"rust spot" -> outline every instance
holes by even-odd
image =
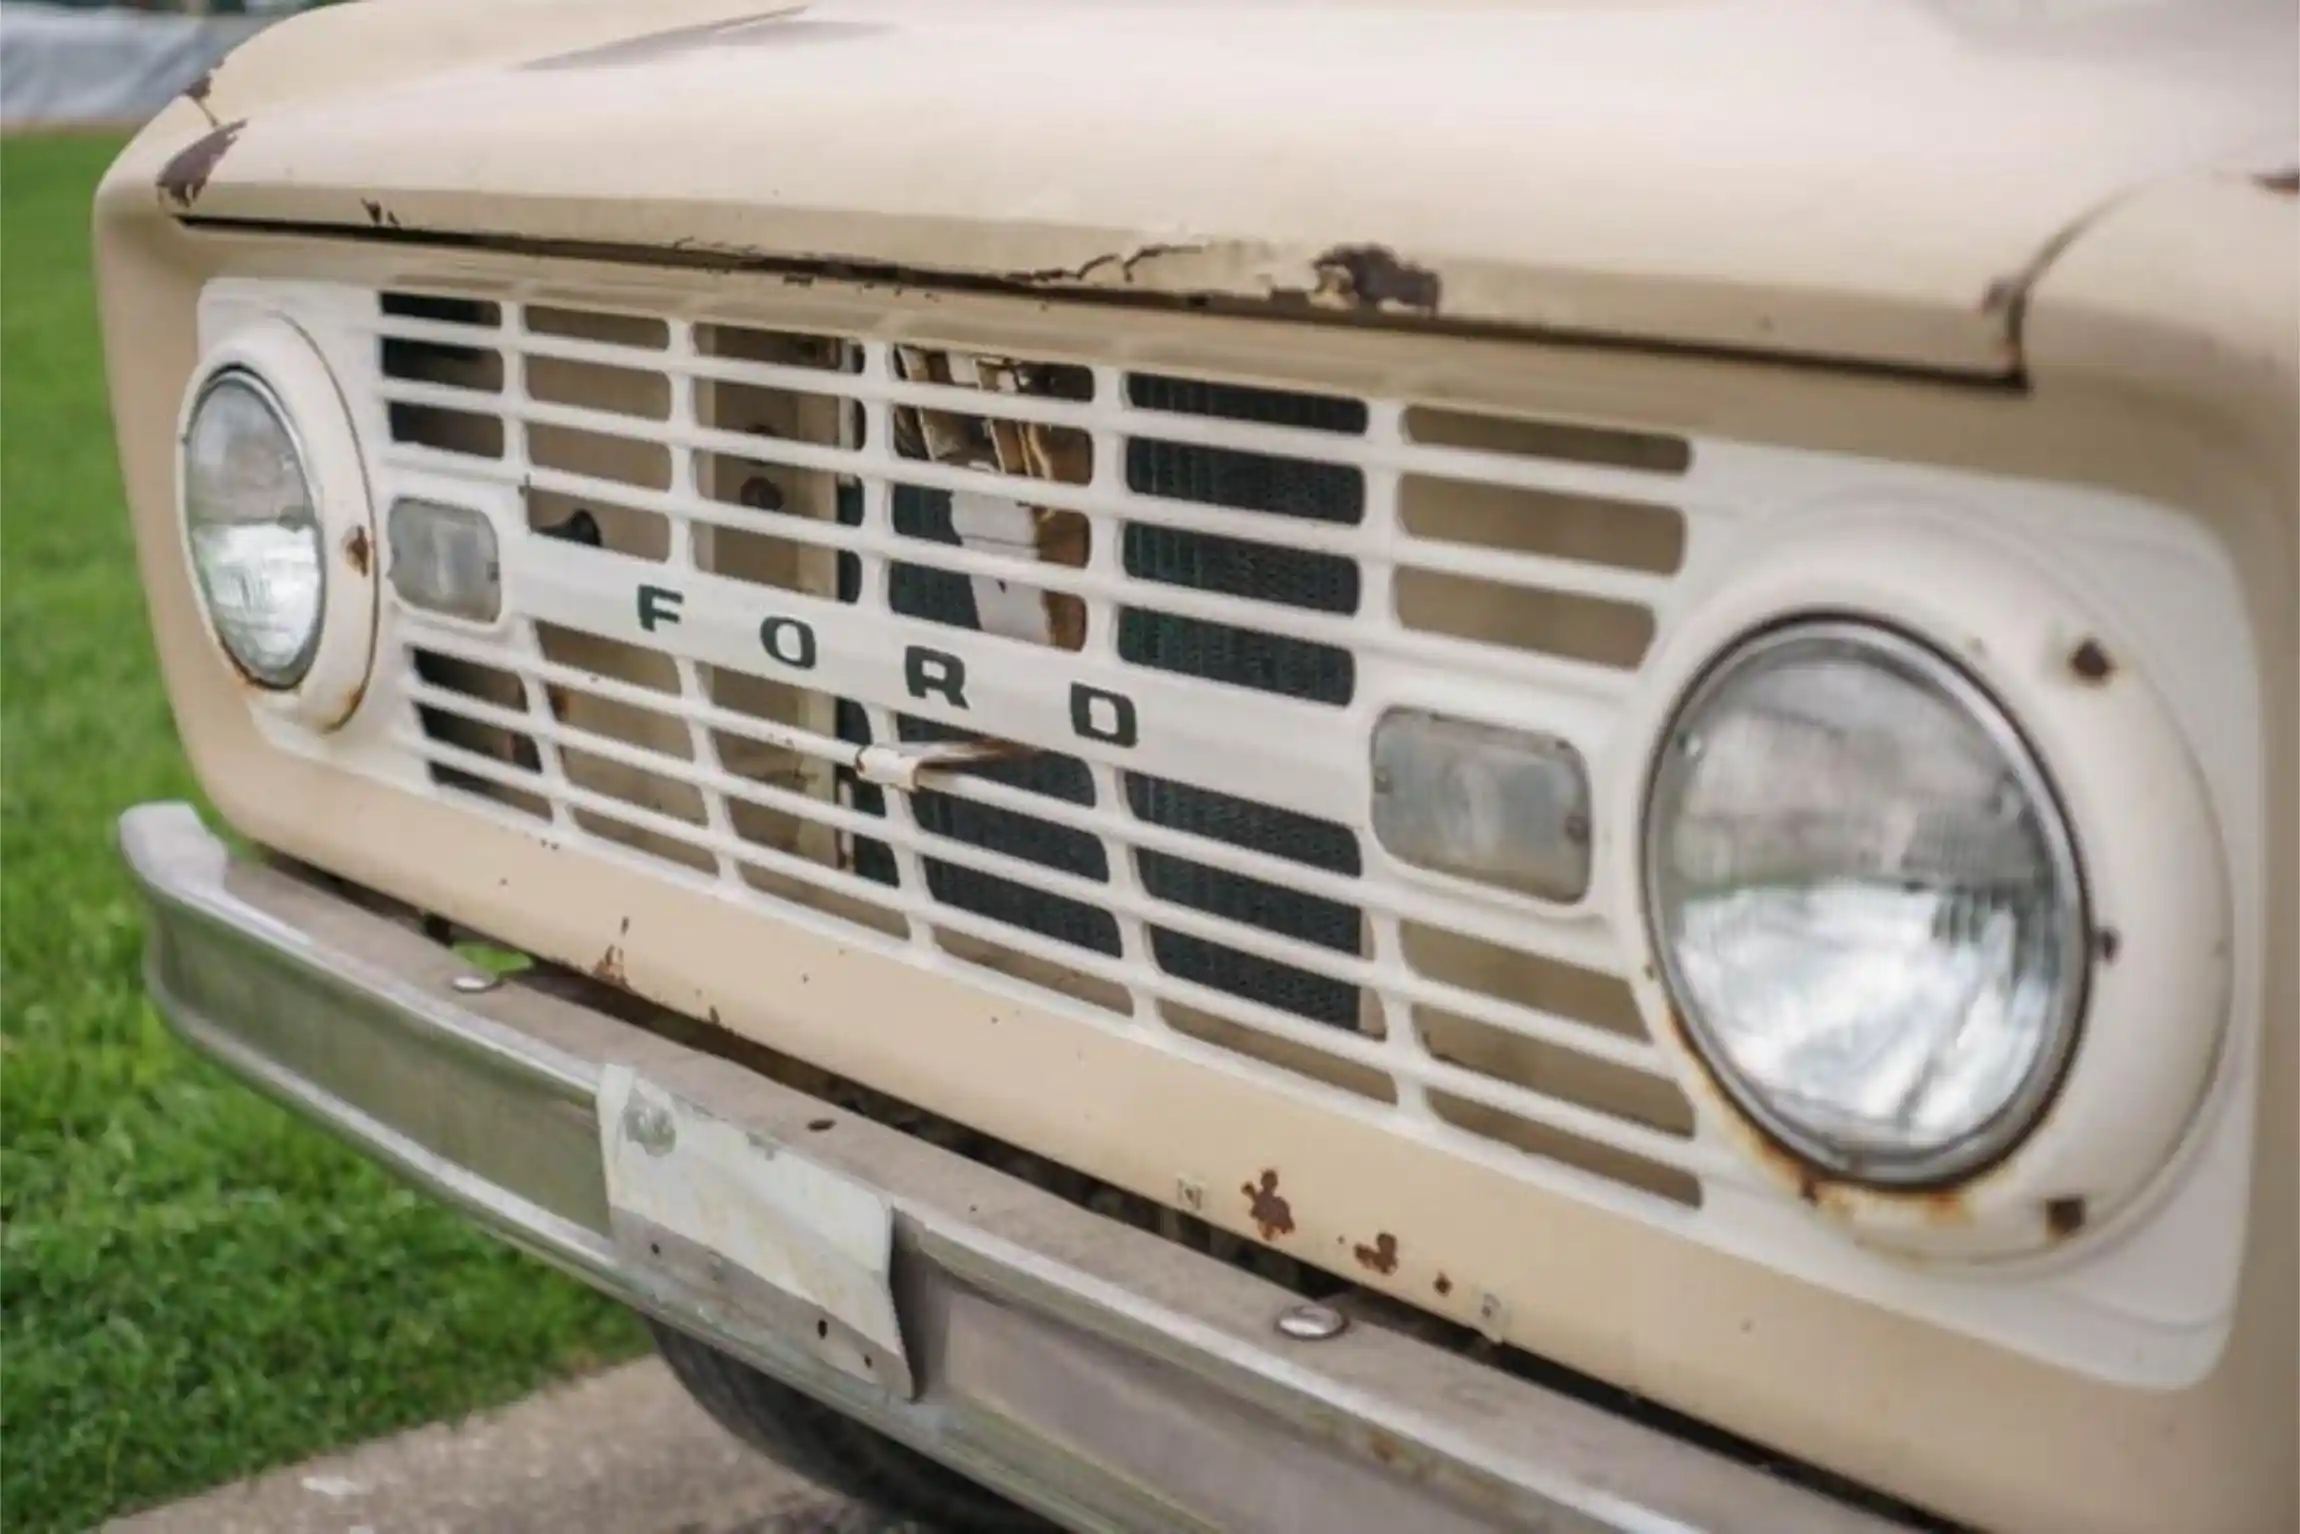
[[[2088,1212],[2086,1200],[2079,1196],[2064,1196],[2049,1200],[2045,1206],[2045,1219],[2048,1232],[2054,1240],[2064,1240],[2078,1233],[2086,1222]]]
[[[330,727],[342,724],[358,712],[364,700],[372,673],[363,676],[348,695],[343,706],[328,723]]]
[[[1394,252],[1381,245],[1350,245],[1331,248],[1312,263],[1319,282],[1313,301],[1363,310],[1400,309],[1430,315],[1439,312],[1443,284],[1435,272],[1402,260]]]
[[[2256,179],[2257,184],[2270,192],[2285,196],[2300,196],[2300,165],[2279,171],[2260,175]]]
[[[181,95],[195,105],[213,128],[220,122],[209,102],[215,69],[211,68],[187,85]]]
[[[1925,1192],[1917,1195],[1926,1223],[1936,1227],[1948,1227],[1968,1225],[1972,1222],[1972,1211],[1961,1189],[1946,1189]]]
[[[1865,1210],[1896,1207],[1912,1211],[1929,1227],[1943,1229],[1971,1225],[1973,1216],[1965,1188],[1893,1191],[1836,1181],[1805,1171],[1799,1177],[1798,1189],[1801,1199],[1826,1213],[1844,1220],[1857,1220]]]
[[[610,945],[591,971],[593,978],[622,990],[628,988],[623,949],[618,945]]]
[[[1288,1201],[1278,1191],[1278,1172],[1272,1168],[1261,1171],[1258,1185],[1252,1182],[1242,1185],[1241,1191],[1248,1200],[1250,1217],[1266,1242],[1293,1233],[1296,1228]]]
[[[162,197],[182,210],[189,210],[199,198],[215,170],[245,126],[245,119],[218,125],[170,158],[159,174],[157,185]]]
[[[2080,680],[2090,684],[2102,684],[2111,679],[2115,670],[2115,663],[2103,646],[2095,639],[2087,638],[2077,645],[2068,658],[2069,669]]]
[[[2121,947],[2121,938],[2119,933],[2114,927],[2103,927],[2096,933],[2095,942],[2098,955],[2102,963],[2113,963],[2119,954]]]
[[[1403,1468],[1409,1460],[1409,1453],[1404,1444],[1393,1435],[1378,1428],[1368,1428],[1362,1440],[1370,1456],[1386,1468],[1396,1470]]]
[[[355,573],[363,577],[369,573],[371,564],[371,547],[368,532],[362,527],[354,527],[344,539],[344,553]]]
[[[1353,1255],[1360,1265],[1378,1274],[1387,1275],[1395,1273],[1398,1263],[1398,1243],[1394,1235],[1385,1232],[1377,1234],[1372,1246],[1361,1244],[1354,1246]]]
[[[1436,1275],[1433,1286],[1436,1293],[1441,1297],[1450,1295],[1454,1286],[1452,1281],[1447,1274],[1441,1272]]]

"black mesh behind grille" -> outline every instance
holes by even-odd
[[[1228,794],[1142,774],[1128,774],[1124,787],[1132,813],[1149,822],[1353,878],[1362,871],[1357,836],[1346,826]]]
[[[1269,544],[1139,524],[1129,525],[1123,547],[1126,573],[1139,578],[1336,614],[1355,613],[1360,599],[1359,569],[1354,561],[1342,556],[1291,550]]]
[[[1122,541],[1123,567],[1136,578],[1335,615],[1355,612],[1360,600],[1359,567],[1344,556],[1291,551],[1269,538],[1273,516],[1354,525],[1364,514],[1363,476],[1352,467],[1135,437],[1127,446],[1127,478],[1133,490],[1237,511],[1240,537],[1129,525]],[[1346,704],[1354,687],[1354,663],[1348,650],[1132,606],[1119,614],[1117,644],[1128,661],[1312,701]],[[1344,826],[1191,785],[1130,773],[1124,787],[1131,812],[1151,823],[1349,877],[1361,872],[1358,840]],[[1358,908],[1227,872],[1183,856],[1145,851],[1136,860],[1143,887],[1155,898],[1340,953],[1360,953],[1362,916]],[[1152,924],[1151,957],[1168,974],[1319,1022],[1355,1029],[1361,1016],[1358,987]],[[1101,839],[1019,812],[923,790],[912,797],[914,817],[928,831],[1098,883],[1111,876]],[[1120,953],[1117,921],[1103,908],[932,858],[921,859],[930,895],[939,902],[1102,954]],[[1367,414],[1357,402],[1135,374],[1127,388],[1135,407],[1344,433],[1363,433]],[[979,629],[971,582],[962,574],[896,561],[889,569],[889,603],[897,614]],[[1076,805],[1095,803],[1091,773],[1076,757],[1037,754],[987,767],[979,775]],[[956,546],[948,493],[896,485],[891,506],[894,529],[904,536]],[[969,738],[937,722],[901,716],[895,730],[904,741]],[[869,842],[863,871],[892,883],[895,862],[882,843]],[[867,732],[859,709],[842,711],[842,734],[859,741]],[[858,782],[851,791],[858,808],[883,806],[880,790]]]
[[[923,830],[1085,879],[1107,883],[1110,869],[1104,845],[1097,836],[1006,808],[978,803],[923,789],[910,797],[914,817]],[[1116,918],[1105,909],[928,856],[921,859],[929,892],[935,900],[1057,940],[1114,957],[1121,951]],[[968,776],[996,781],[1078,805],[1091,805],[1095,799],[1089,768],[1075,757],[1036,754],[971,770]],[[897,735],[904,741],[970,740],[976,736],[932,721],[897,716]]]
[[[1360,914],[1354,909],[1162,854],[1144,851],[1137,858],[1144,889],[1161,899],[1352,955],[1359,950]],[[1354,1027],[1359,1017],[1359,989],[1347,983],[1155,925],[1149,934],[1154,960],[1168,973],[1319,1022]]]
[[[912,795],[913,816],[924,830],[1100,883],[1110,878],[1106,852],[1097,837],[1008,809],[975,803],[930,790]],[[1116,920],[1108,911],[940,859],[923,858],[928,891],[937,901],[1054,939],[1115,957],[1120,951]],[[966,628],[981,626],[971,585],[965,574],[897,562],[889,570],[889,604],[896,613]],[[1073,757],[1038,754],[977,769],[970,774],[1080,805],[1095,802],[1087,765]],[[958,546],[949,493],[896,485],[890,506],[894,528],[901,535]],[[973,739],[967,732],[928,720],[898,716],[897,738],[909,742]]]
[[[1362,435],[1369,425],[1369,413],[1363,401],[1346,397],[1277,390],[1136,372],[1127,379],[1128,403],[1139,409],[1208,416],[1274,426]]]
[[[1353,466],[1137,437],[1127,443],[1127,480],[1133,492],[1212,505],[1240,512],[1241,534],[1266,515],[1354,525],[1364,516],[1364,476]],[[1354,659],[1344,648],[1131,606],[1122,611],[1118,627],[1119,652],[1128,662],[1321,703],[1346,704],[1354,692]],[[1144,580],[1337,614],[1355,612],[1360,598],[1358,566],[1340,555],[1295,552],[1251,539],[1129,524],[1121,549],[1127,574]],[[1144,409],[1353,434],[1365,430],[1366,408],[1356,401],[1136,374],[1127,381],[1130,402]]]
[[[1355,835],[1344,826],[1225,794],[1143,775],[1128,775],[1125,788],[1132,813],[1147,821],[1343,875],[1359,874],[1360,856]],[[1145,890],[1159,898],[1355,956],[1360,951],[1362,915],[1356,907],[1289,890],[1169,854],[1142,852],[1137,863]],[[1362,999],[1356,986],[1170,930],[1151,928],[1153,959],[1168,973],[1324,1023],[1356,1028]]]
[[[928,566],[897,562],[889,566],[889,605],[897,614],[968,628],[980,628],[979,617],[969,578],[961,573]],[[962,543],[954,524],[950,493],[897,484],[892,490],[890,512],[897,534],[955,547]]]

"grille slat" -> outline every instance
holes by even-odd
[[[362,328],[376,418],[428,412],[454,426],[380,447],[375,468],[515,496],[523,521],[498,527],[506,572],[665,581],[693,594],[726,577],[805,615],[841,610],[986,634],[950,643],[989,667],[995,646],[1038,643],[1056,684],[1069,651],[1169,677],[1142,696],[1198,699],[1199,756],[1137,755],[1116,734],[1007,740],[1000,711],[861,680],[855,668],[788,676],[693,639],[691,625],[634,632],[562,595],[487,631],[395,607],[403,642],[395,748],[428,764],[436,791],[497,815],[545,815],[567,834],[906,962],[925,956],[1170,1048],[1346,1093],[1482,1157],[1694,1204],[1716,1167],[1657,1047],[1613,1003],[1620,957],[1591,917],[1407,877],[1365,851],[1363,792],[1307,794],[1261,768],[1273,697],[1364,761],[1359,689],[1378,663],[1385,696],[1495,684],[1567,735],[1631,681],[1636,654],[1577,659],[1590,613],[1611,604],[1657,628],[1683,557],[1680,505],[1701,469],[1666,439],[1439,412],[1416,442],[1404,406],[1282,388],[573,306],[404,294],[372,308]],[[867,749],[971,740],[998,757],[897,793],[864,779]],[[1392,596],[1407,576],[1462,588],[1429,622]],[[1420,956],[1399,932],[1459,933],[1461,946]],[[1410,480],[1422,533],[1400,516],[1399,485]]]

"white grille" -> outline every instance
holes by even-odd
[[[1700,484],[1681,440],[1175,377],[661,318],[396,294],[368,300],[382,492],[504,506],[505,622],[488,630],[397,605],[392,681],[409,704],[395,740],[450,791],[631,850],[738,898],[938,966],[960,966],[1096,1017],[1340,1090],[1512,1164],[1521,1153],[1681,1205],[1697,1205],[1714,1156],[1636,1011],[1600,917],[1419,875],[1386,857],[1367,829],[1369,728],[1387,707],[1429,707],[1564,736],[1593,761],[1685,553],[1683,502]],[[891,794],[856,775],[865,748],[946,733],[955,726],[1032,753]],[[907,642],[947,649],[966,665],[966,711],[913,692],[895,658]],[[1137,709],[1131,746],[1084,738],[1068,715],[1070,681],[1126,695]],[[767,664],[755,627],[770,616],[807,624],[813,667]],[[637,585],[677,591],[676,616],[638,630]]]
[[[498,284],[481,297],[223,278],[202,296],[205,345],[284,313],[318,346],[351,408],[380,532],[400,500],[431,500],[484,515],[501,546],[502,616],[484,624],[423,612],[395,595],[388,536],[368,705],[328,736],[257,710],[272,743],[820,935],[1324,1105],[1406,1139],[1831,1289],[2104,1377],[2159,1386],[2194,1380],[2225,1338],[2241,1245],[2250,1045],[2229,1052],[2232,1102],[2161,1206],[2097,1249],[1987,1265],[1869,1252],[1688,1100],[1633,998],[1635,789],[1668,696],[1728,632],[1843,588],[1795,573],[1817,528],[1842,552],[1901,519],[1955,528],[1969,557],[1881,578],[1878,611],[1925,631],[1969,623],[2017,661],[2033,640],[1989,610],[2000,548],[2068,583],[2035,619],[2086,634],[2108,613],[2131,671],[2154,675],[2209,772],[2243,889],[2256,889],[2257,693],[2226,556],[2178,512],[2094,490],[1741,442],[1289,389],[1128,355],[1011,355],[970,320],[970,353],[864,332],[797,334],[717,312],[707,285],[672,313]],[[1389,710],[1416,710],[1560,738],[1590,767],[1591,888],[1569,905],[1465,883],[1398,863],[1373,835],[1371,735]],[[920,649],[965,666],[963,711],[905,672]],[[954,748],[975,763],[894,789],[886,761]],[[2098,785],[2086,736],[2053,753],[2065,792]],[[2034,723],[2058,677],[1998,670]],[[2128,909],[2177,896],[2144,877],[2093,892]],[[671,593],[672,616],[640,621],[644,587]],[[1147,1146],[1188,1126],[1133,1125]]]

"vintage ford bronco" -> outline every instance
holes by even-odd
[[[646,1313],[674,1369],[723,1422],[832,1483],[954,1528],[1743,1530],[2290,1531],[2296,1528],[2295,1036],[2300,1023],[2300,17],[2289,0],[1687,0],[1673,4],[674,0],[377,0],[269,30],[151,123],[106,179],[95,216],[111,386],[154,630],[181,735],[232,842],[175,804],[133,809],[120,837],[151,907],[150,990],[186,1039],[489,1228]]]

